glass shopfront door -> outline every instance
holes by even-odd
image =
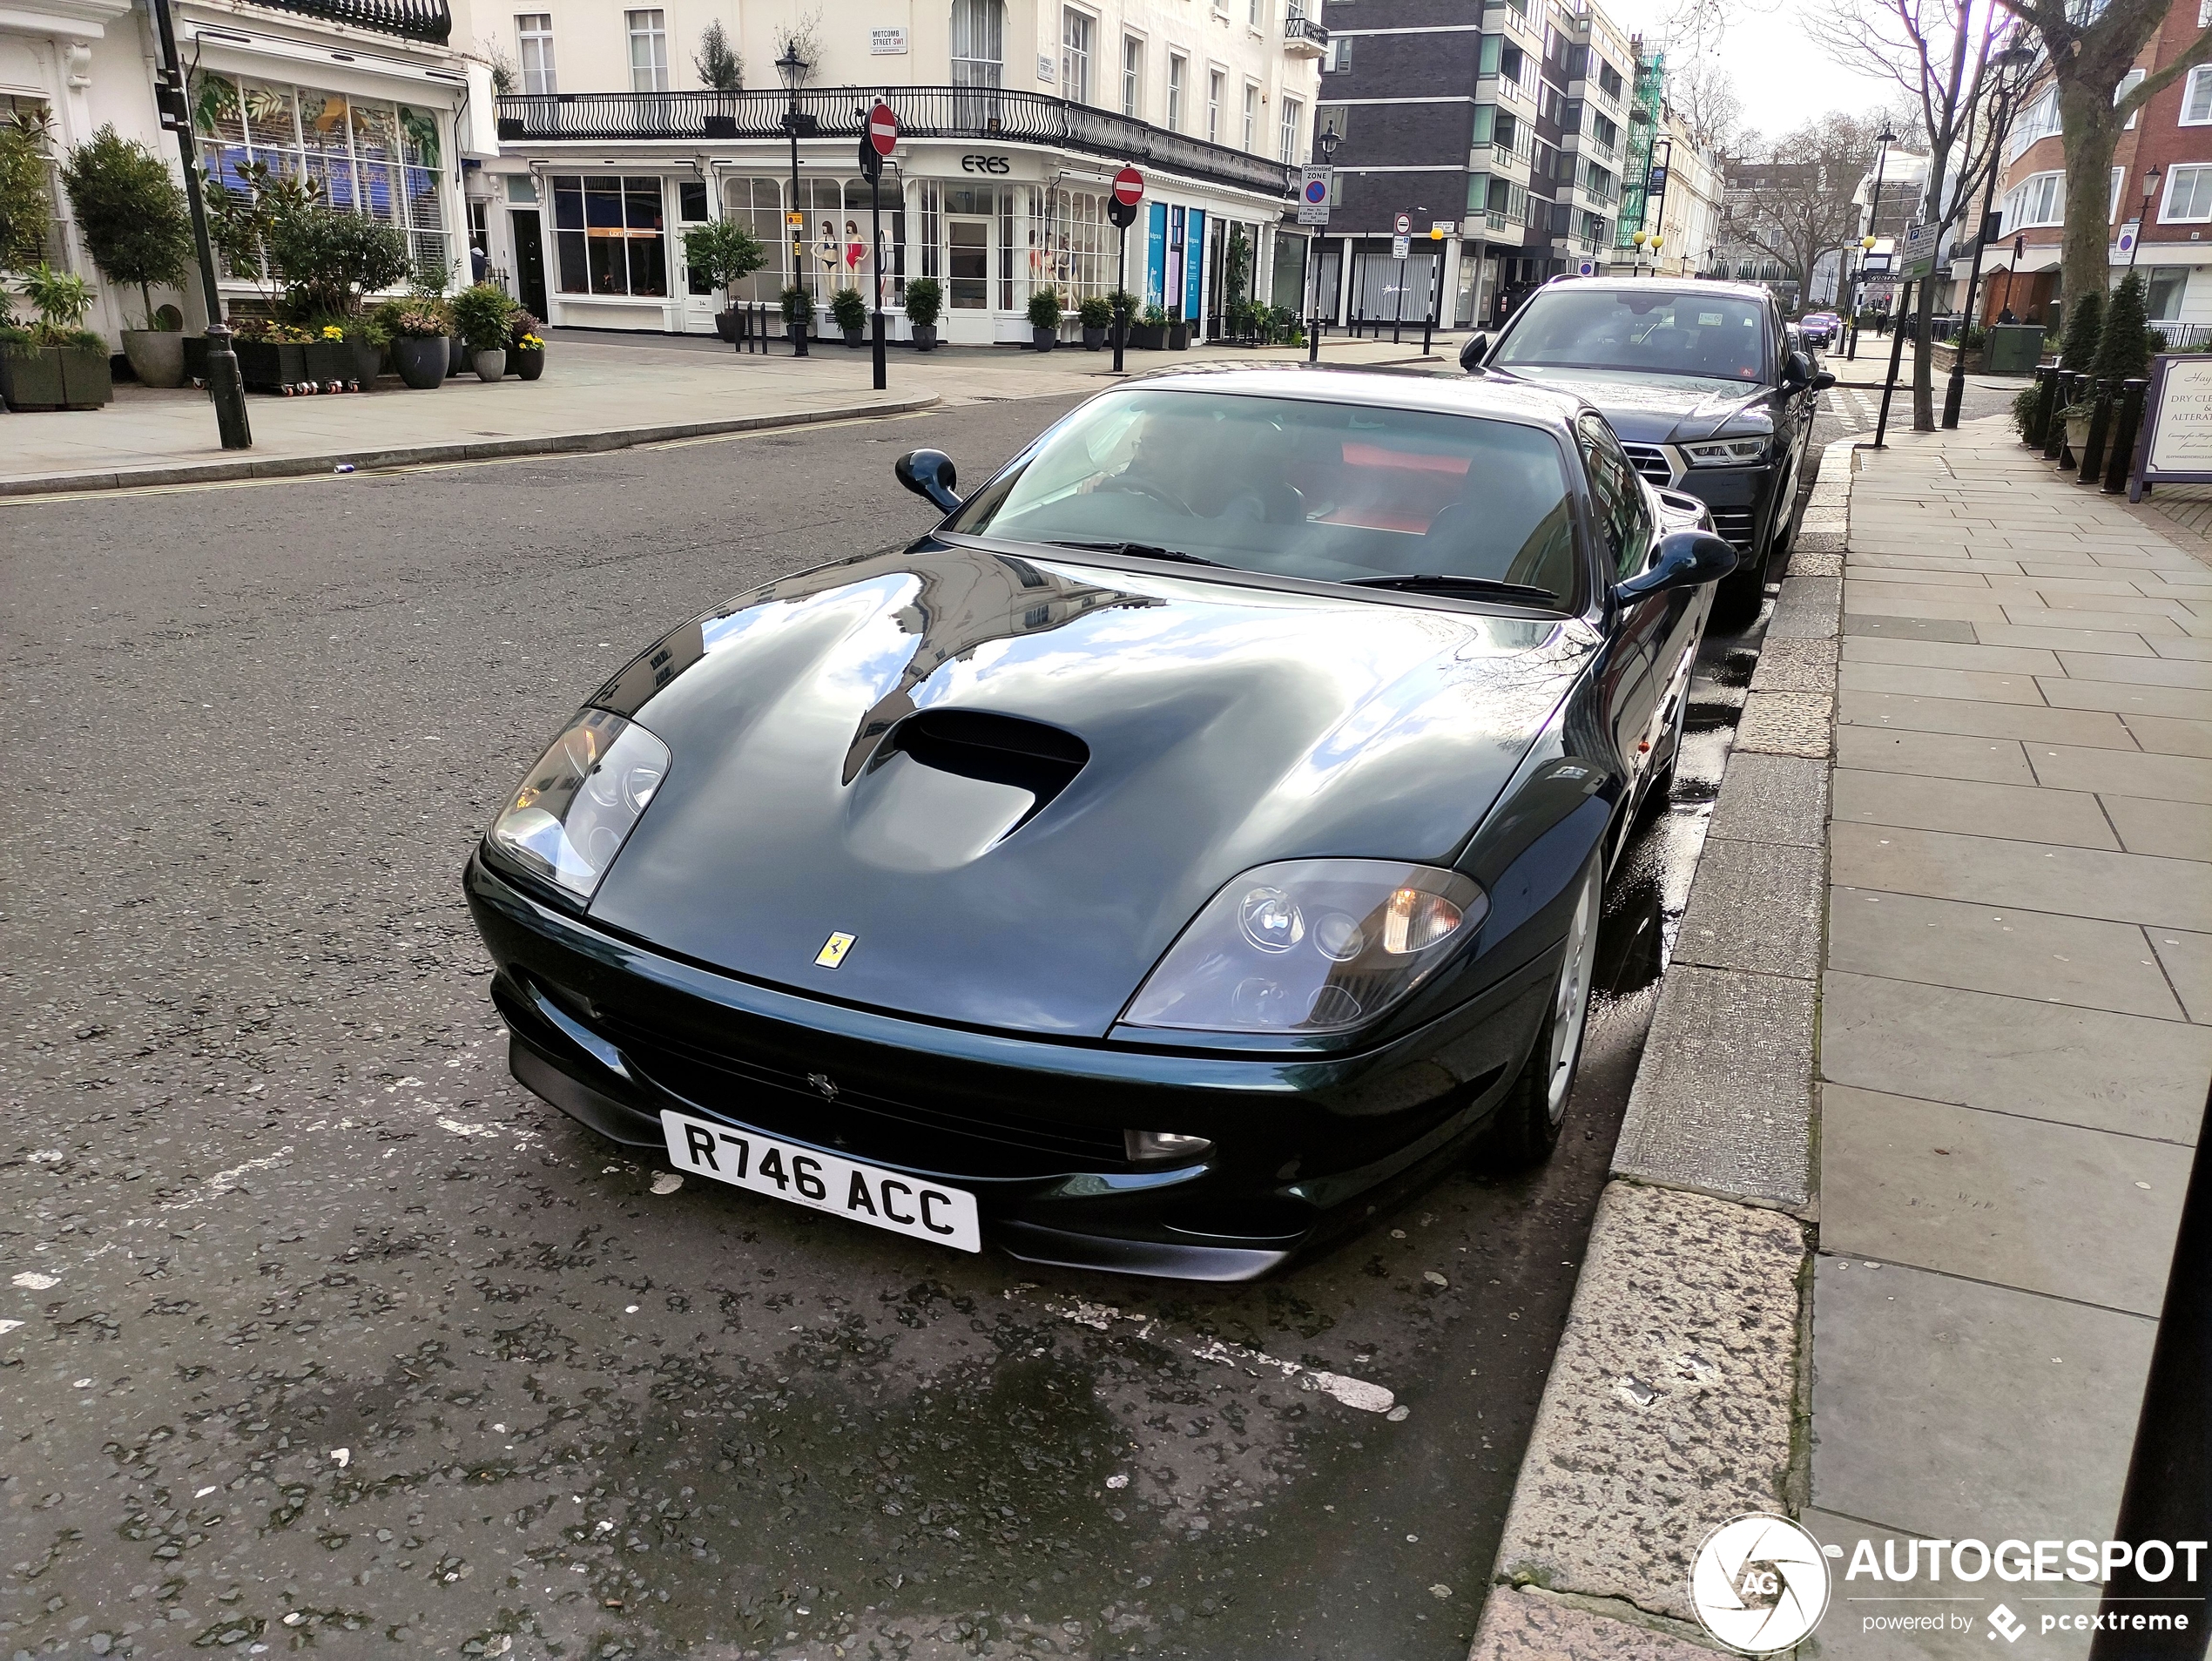
[[[955,310],[983,311],[988,308],[990,266],[990,223],[988,219],[948,218],[948,306]]]

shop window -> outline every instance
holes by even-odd
[[[1032,282],[1053,286],[1070,305],[1110,292],[1118,235],[1107,216],[1107,193],[1062,189],[1042,192],[1041,213],[1031,221],[1038,253],[1030,271]]]
[[[523,92],[528,94],[553,94],[557,91],[551,19],[550,13],[519,14],[516,19]]]
[[[665,298],[668,294],[667,252],[660,178],[654,176],[555,176],[553,185],[559,290],[564,294]]]

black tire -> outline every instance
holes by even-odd
[[[1582,877],[1552,996],[1527,1057],[1498,1110],[1486,1151],[1489,1164],[1500,1169],[1527,1168],[1547,1161],[1558,1144],[1585,1037],[1602,899],[1602,854],[1594,855]]]
[[[1764,550],[1756,561],[1743,559],[1737,570],[1717,584],[1710,619],[1711,624],[1726,630],[1737,630],[1753,621],[1764,602],[1768,560]]]

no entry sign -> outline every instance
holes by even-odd
[[[1116,200],[1125,206],[1134,206],[1143,199],[1144,185],[1143,175],[1133,165],[1124,165],[1115,176],[1113,182],[1113,194]]]
[[[868,142],[879,155],[888,157],[897,144],[898,128],[895,114],[887,104],[878,100],[869,112],[867,125]]]

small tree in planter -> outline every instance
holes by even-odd
[[[1062,314],[1058,293],[1051,287],[1040,287],[1030,296],[1026,313],[1033,332],[1033,345],[1037,351],[1050,351],[1056,343],[1058,330]]]
[[[1094,296],[1082,300],[1077,310],[1083,347],[1089,350],[1098,350],[1105,345],[1113,321],[1112,307],[1106,299]]]
[[[1139,350],[1164,350],[1170,320],[1167,311],[1157,301],[1145,304],[1138,322],[1131,331],[1131,344]]]
[[[194,254],[186,199],[164,163],[142,144],[120,138],[111,125],[103,125],[88,142],[71,150],[62,175],[78,227],[95,263],[111,282],[138,287],[143,305],[141,327],[122,330],[123,349],[140,382],[165,388],[181,387],[185,374],[182,332],[162,328],[156,321],[151,287],[182,285]]]
[[[831,313],[849,348],[862,345],[869,320],[866,300],[860,291],[848,287],[838,289],[831,298]]]
[[[482,381],[496,381],[504,376],[510,321],[518,307],[517,302],[496,285],[487,282],[471,285],[455,298],[451,308],[469,351],[473,368]]]
[[[2146,376],[2149,366],[2151,334],[2146,314],[2144,287],[2140,273],[2130,270],[2114,292],[2107,305],[2091,371],[2096,379],[2117,381]]]
[[[112,401],[112,384],[105,340],[82,327],[94,294],[83,278],[57,270],[43,260],[24,281],[23,291],[40,311],[40,321],[27,330],[7,326],[4,348],[0,348],[0,393],[10,407],[95,408]]]
[[[782,290],[779,299],[779,309],[786,325],[787,336],[795,342],[804,339],[813,315],[813,305],[811,292],[801,285],[793,285]]]
[[[716,318],[717,333],[725,341],[733,343],[739,338],[733,286],[766,264],[766,252],[759,240],[743,225],[732,219],[722,219],[691,227],[684,233],[686,262],[704,273],[711,283],[724,289],[730,304]]]
[[[921,351],[933,350],[937,343],[937,323],[941,312],[942,287],[934,278],[922,277],[907,281],[905,292],[905,308],[914,345]]]

